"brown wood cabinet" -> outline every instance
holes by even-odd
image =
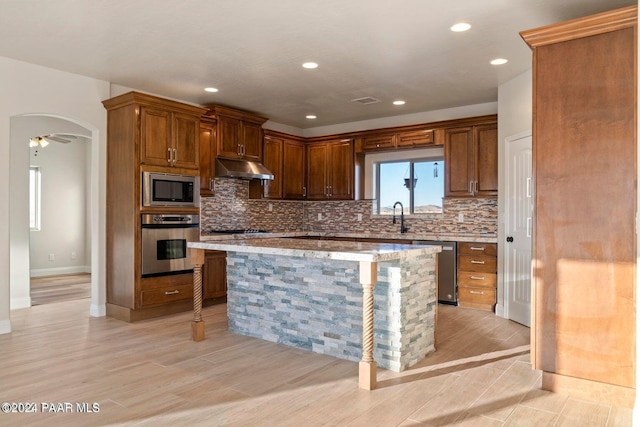
[[[283,158],[284,140],[280,138],[265,136],[263,150],[263,164],[274,176],[273,180],[264,183],[264,188],[263,197],[268,198],[281,199],[283,196]]]
[[[488,197],[497,196],[498,186],[498,156],[497,123],[490,123],[481,125],[447,129],[445,133],[445,197]]]
[[[630,407],[635,399],[636,355],[636,274],[637,80],[637,5],[629,7],[524,32],[522,36],[533,50],[533,144],[534,208],[533,245],[531,354],[533,367],[543,371],[542,385],[545,389]]]
[[[144,164],[171,167],[177,167],[193,169],[198,169],[199,155],[199,117],[170,110],[164,106],[140,106],[140,140],[141,144],[140,155],[140,162]]]
[[[209,197],[214,195],[215,163],[215,158],[217,154],[216,140],[217,124],[217,120],[207,119],[203,119],[200,124],[200,146],[199,150],[200,156],[200,195],[204,197]]]
[[[458,246],[458,302],[461,307],[466,307],[482,309],[493,311],[496,303],[497,265],[497,245],[492,243],[476,243],[460,242]]]
[[[218,149],[217,156],[232,159],[244,159],[258,161],[262,161],[263,134],[262,125],[267,119],[250,113],[221,106],[211,106],[206,116],[213,116],[217,118],[218,125],[217,132]]]
[[[185,274],[148,278],[141,278],[141,213],[160,212],[159,207],[141,207],[141,176],[143,171],[164,172],[196,175],[198,167],[200,117],[205,109],[135,92],[130,92],[102,102],[107,110],[107,144],[106,235],[106,271],[107,315],[126,321],[133,321],[190,309],[192,294],[188,289],[192,279],[192,274]],[[171,210],[177,213],[199,213],[198,208],[184,208]],[[195,154],[195,158],[187,161],[184,152]],[[177,155],[169,157],[169,149],[176,148]]]
[[[399,149],[424,148],[431,146],[443,145],[443,139],[436,140],[436,131],[430,127],[417,128],[414,126],[407,130],[390,133],[389,131],[377,134],[372,132],[364,134],[361,138],[362,140],[362,150],[366,152],[377,151],[385,151]]]
[[[283,198],[291,200],[300,200],[305,198],[307,191],[305,179],[306,178],[305,159],[305,155],[306,147],[303,141],[288,139],[283,140]]]
[[[351,139],[312,143],[308,145],[306,153],[307,161],[307,199],[314,200],[347,199],[353,199],[354,189],[354,158],[353,143]]]
[[[226,297],[227,291],[226,264],[226,252],[222,251],[205,251],[205,262],[203,266],[202,279],[203,295],[203,299],[220,298]]]

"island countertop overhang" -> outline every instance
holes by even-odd
[[[198,249],[237,252],[277,255],[310,258],[340,260],[362,262],[380,262],[398,259],[405,254],[432,254],[442,251],[440,246],[358,242],[268,237],[264,238],[236,239],[232,240],[212,240],[186,243],[189,248]]]

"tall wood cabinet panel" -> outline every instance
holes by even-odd
[[[498,156],[497,123],[491,123],[482,125],[448,129],[445,132],[445,197],[490,197],[497,196],[498,186]]]
[[[214,195],[215,163],[215,158],[217,154],[216,140],[217,126],[217,120],[206,119],[201,121],[200,126],[200,163],[199,167],[200,171],[200,195],[204,197],[209,197]]]
[[[141,278],[141,213],[158,212],[158,208],[141,207],[141,175],[143,171],[178,173],[196,175],[199,164],[198,156],[192,159],[184,153],[198,154],[200,118],[205,109],[135,92],[131,92],[102,102],[107,111],[107,134],[106,243],[106,269],[107,315],[127,321],[133,321],[189,309],[192,297],[188,285],[192,280],[192,274],[183,274],[150,278]],[[199,213],[197,208],[177,210],[186,213]],[[168,153],[175,148],[178,157]]]
[[[283,172],[284,180],[282,184],[283,190],[283,199],[295,199],[299,200],[305,198],[307,193],[305,178],[305,146],[304,142],[285,139],[283,142]]]
[[[264,197],[279,199],[283,197],[283,150],[284,142],[282,138],[269,137],[265,137],[263,151],[263,165],[274,175],[274,179],[265,183],[264,186]]]
[[[533,97],[534,101],[533,150],[534,191],[533,284],[532,360],[534,368],[543,370],[543,388],[607,400],[622,406],[632,405],[634,400],[635,366],[636,183],[637,6],[633,6],[556,25],[523,32],[522,36],[533,50]]]
[[[206,299],[226,297],[227,291],[226,264],[226,252],[222,251],[205,251],[205,258],[202,275],[203,298]]]

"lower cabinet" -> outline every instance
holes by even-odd
[[[205,251],[205,259],[202,276],[203,295],[203,299],[221,298],[226,297],[227,290],[226,269],[226,251]]]
[[[472,243],[462,242],[458,244],[458,302],[461,307],[465,307],[483,309],[493,311],[495,307],[496,301],[497,267],[497,244],[493,243]]]
[[[182,300],[189,300],[193,298],[193,276],[191,272],[183,274],[153,277],[141,279],[140,288],[140,307],[143,308],[157,306]]]

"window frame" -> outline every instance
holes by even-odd
[[[42,195],[41,178],[42,171],[40,166],[29,166],[29,221],[30,231],[40,231],[42,227],[42,208],[41,197]]]
[[[375,162],[375,189],[376,209],[377,215],[386,216],[390,215],[381,213],[381,199],[380,195],[381,187],[381,164],[404,163],[409,163],[409,178],[411,181],[414,177],[415,171],[414,171],[416,163],[430,162],[437,162],[443,165],[441,173],[444,173],[445,167],[444,156],[425,157],[421,157],[401,159],[382,160],[382,161]],[[437,212],[414,213],[415,205],[415,194],[414,188],[410,189],[408,211],[405,212],[405,215],[417,216],[422,215],[441,215],[443,212],[443,207]],[[445,196],[445,185],[443,180],[442,196],[443,200]],[[405,205],[405,211],[407,208]]]

